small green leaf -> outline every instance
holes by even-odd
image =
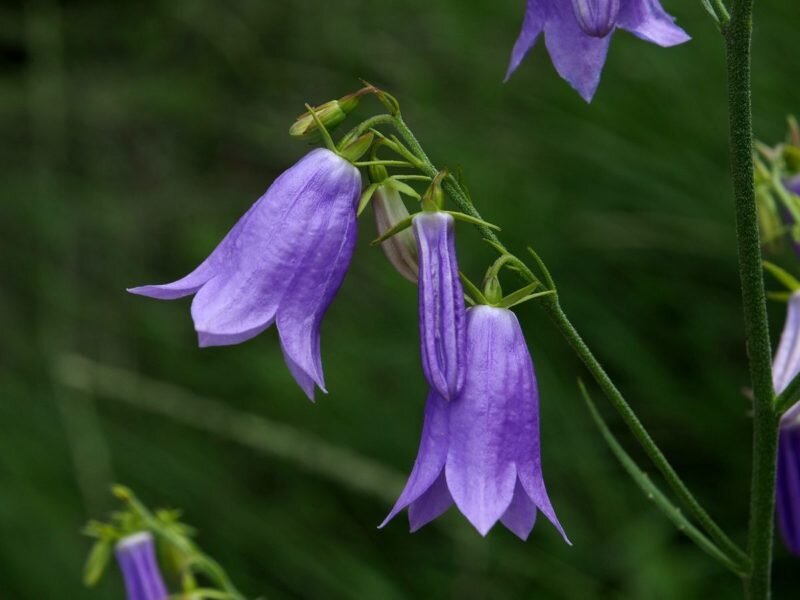
[[[800,282],[795,277],[785,270],[771,262],[767,261],[763,261],[764,269],[774,276],[777,280],[788,288],[789,292],[794,292],[800,289]]]
[[[410,227],[412,223],[412,220],[415,215],[412,215],[400,221],[388,230],[382,235],[371,242],[370,241],[370,245],[376,245],[380,243],[402,231]]]
[[[357,212],[357,216],[360,216],[366,208],[373,196],[376,191],[381,184],[379,183],[372,183],[365,189],[361,196],[358,206]]]
[[[84,569],[84,583],[87,587],[91,587],[97,584],[109,562],[112,555],[112,541],[108,539],[99,539],[93,546],[87,559]]]
[[[391,177],[386,180],[383,183],[399,192],[400,193],[419,200],[420,196],[416,190],[409,185],[402,182],[398,180],[393,177]]]
[[[500,227],[472,216],[463,213],[452,211],[443,211],[452,216],[456,219],[465,222],[475,225],[484,226],[497,231],[501,231]]]
[[[669,500],[625,451],[612,434],[589,395],[582,381],[579,378],[578,383],[581,393],[600,432],[615,456],[623,467],[649,500],[653,501],[662,513],[675,525],[677,529],[685,534],[701,549],[719,561],[736,574],[742,574],[740,567],[726,554],[689,521],[683,514],[679,508],[672,504]]]
[[[466,276],[463,272],[458,272],[463,285],[466,288],[468,300],[474,300],[473,305],[477,303],[480,304],[487,304],[487,300],[477,286],[474,285]]]

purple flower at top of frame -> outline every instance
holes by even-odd
[[[156,560],[153,536],[147,532],[140,532],[123,538],[116,544],[115,551],[116,558],[122,574],[128,600],[164,600],[168,599],[168,593]]]
[[[624,29],[644,40],[665,47],[681,44],[691,39],[686,32],[675,24],[674,18],[665,12],[658,0],[528,0],[522,28],[513,49],[506,79],[515,71],[543,32],[546,47],[554,65],[560,76],[569,82],[587,102],[591,100],[598,86],[612,35],[616,29]]]
[[[286,364],[302,389],[313,400],[315,385],[325,391],[320,351],[320,328],[322,319],[342,283],[355,247],[357,231],[356,210],[361,188],[361,177],[357,168],[327,149],[315,149],[281,175],[236,224],[206,260],[186,276],[172,283],[131,288],[131,293],[162,299],[173,299],[194,294],[191,311],[200,346],[230,345],[246,341],[276,323]]]
[[[477,306],[466,311],[467,368],[464,387],[456,398],[446,402],[432,389],[428,396],[418,456],[406,485],[395,505],[381,526],[385,525],[403,509],[408,508],[411,531],[415,531],[442,514],[454,503],[481,535],[486,535],[498,520],[524,541],[532,531],[538,510],[542,512],[568,542],[548,497],[543,477],[540,451],[538,394],[532,361],[517,318],[510,310],[487,306]]]
[[[465,371],[465,314],[464,295],[457,264],[454,234],[454,218],[442,211],[423,211],[414,216],[411,224],[416,239],[419,268],[419,317],[421,353],[424,374],[431,387],[444,399],[451,400],[457,395],[464,383]]]
[[[779,530],[788,548],[795,554],[800,555],[800,402],[787,411],[781,418],[778,445],[778,466],[776,488],[776,508]],[[786,321],[773,362],[773,382],[776,393],[781,393],[800,372],[800,292],[794,292],[790,298],[788,305]]]

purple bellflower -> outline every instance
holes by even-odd
[[[276,323],[285,360],[293,376],[309,398],[313,400],[315,385],[325,391],[320,352],[320,323],[341,284],[353,254],[357,234],[356,209],[361,187],[360,173],[352,164],[329,150],[315,149],[282,174],[236,224],[206,260],[188,275],[172,283],[131,288],[131,293],[167,300],[194,294],[191,312],[201,347],[237,344],[252,338]]]
[[[445,400],[453,400],[464,384],[465,372],[465,310],[463,289],[460,281],[455,248],[454,220],[451,215],[440,211],[423,211],[414,216],[411,224],[417,243],[417,252],[419,264],[419,313],[421,354],[424,374],[431,387]]]
[[[454,503],[481,535],[486,535],[498,520],[524,541],[533,528],[538,509],[542,511],[569,543],[550,503],[543,478],[539,442],[538,394],[532,361],[516,316],[508,309],[486,306],[478,306],[467,310],[467,367],[465,385],[459,396],[448,402],[431,389],[427,401],[421,441],[417,458],[409,479],[397,502],[381,527],[407,506],[412,533],[443,513]]]
[[[666,47],[682,44],[690,39],[686,32],[674,23],[674,18],[665,12],[658,0],[528,0],[521,32],[513,48],[506,79],[516,70],[541,33],[544,33],[545,44],[555,67],[560,76],[569,82],[587,102],[591,100],[597,88],[613,32],[618,28],[626,30],[646,41]]]
[[[784,185],[788,191],[796,195],[800,195],[800,175],[796,175],[789,178],[784,181]]]
[[[116,544],[115,553],[123,578],[128,600],[166,600],[169,596],[158,566],[155,554],[154,541],[152,535],[147,532],[141,532],[123,538]]]
[[[779,529],[788,548],[795,554],[800,555],[800,402],[788,410],[781,418],[778,446],[778,465],[776,489],[776,504]],[[783,392],[792,380],[800,371],[800,292],[794,292],[789,301],[786,321],[773,362],[773,383],[777,393]]]

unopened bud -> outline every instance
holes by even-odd
[[[620,8],[620,0],[572,0],[573,9],[579,25],[582,30],[589,36],[601,38],[609,34],[615,28]]]
[[[416,242],[411,229],[405,229],[382,242],[381,246],[388,260],[400,275],[412,282],[417,284],[419,267]],[[410,217],[409,213],[400,195],[395,189],[382,185],[375,192],[371,201],[373,208],[378,233],[380,237],[398,223]]]
[[[337,100],[333,100],[313,108],[315,114],[318,120],[329,130],[333,129],[344,121],[349,113],[353,111],[358,105],[360,93],[354,93]],[[309,110],[298,117],[296,121],[290,128],[289,132],[292,137],[308,137],[319,135],[319,127],[314,117]]]

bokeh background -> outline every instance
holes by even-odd
[[[524,544],[500,526],[484,540],[455,512],[411,536],[403,518],[377,531],[415,459],[425,390],[418,360],[415,288],[389,269],[380,250],[368,247],[375,228],[366,214],[351,271],[323,326],[323,356],[330,393],[309,404],[283,364],[274,329],[238,347],[197,349],[186,300],[165,303],[125,294],[128,285],[171,281],[194,267],[274,178],[308,149],[286,133],[305,102],[320,103],[357,88],[359,76],[394,91],[435,163],[461,169],[485,217],[501,225],[512,249],[534,245],[556,275],[565,308],[691,487],[735,538],[744,544],[749,476],[749,408],[727,159],[723,46],[700,2],[665,2],[695,40],[665,51],[622,32],[615,37],[596,100],[588,106],[557,76],[540,44],[507,85],[501,81],[523,14],[523,0],[410,0],[399,2],[284,0],[173,0],[130,2],[31,0],[3,2],[0,11],[0,598],[117,598],[123,593],[115,567],[94,590],[83,589],[80,570],[91,541],[81,535],[82,524],[115,508],[108,485],[123,481],[151,505],[180,507],[199,530],[199,544],[223,564],[247,596],[277,599],[530,598],[737,598],[739,582],[680,536],[622,472],[591,422],[575,385],[582,368],[534,303],[519,308],[540,378],[544,467],[551,498],[575,546],[567,547],[544,519]],[[757,137],[772,143],[783,138],[785,114],[800,110],[796,40],[800,3],[757,3],[754,95]],[[464,270],[477,280],[493,254],[469,227],[459,227],[460,259]],[[777,542],[776,597],[791,597],[800,582],[798,563]],[[598,393],[599,405],[634,457],[642,456]],[[775,336],[783,319],[783,307],[770,306]],[[355,116],[367,116],[379,106],[367,100]],[[797,272],[790,254],[775,259]]]

